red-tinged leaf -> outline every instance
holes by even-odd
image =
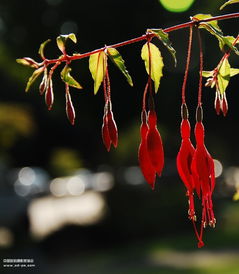
[[[116,124],[113,116],[113,113],[110,109],[107,114],[108,123],[108,127],[110,138],[112,142],[112,143],[114,146],[116,148],[118,144],[118,132]]]
[[[39,66],[39,65],[36,61],[31,58],[27,57],[23,57],[25,58],[16,59],[16,62],[20,64],[34,68],[38,68]]]
[[[69,33],[71,34],[63,35],[58,36],[56,40],[57,44],[58,47],[63,54],[65,54],[65,51],[66,41],[69,39],[73,41],[75,44],[77,41],[77,39],[74,33]]]
[[[75,112],[74,107],[72,103],[71,96],[68,90],[65,95],[66,97],[66,111],[67,117],[71,124],[74,125],[75,119]]]
[[[152,165],[154,166],[155,170],[160,177],[164,164],[164,153],[162,141],[161,137],[158,131],[156,123],[157,123],[157,119],[155,111],[149,111],[148,119],[149,123],[149,128],[147,136],[147,145],[149,157]]]
[[[142,114],[142,122],[140,130],[141,138],[141,142],[139,146],[138,155],[139,164],[143,175],[146,181],[151,187],[153,190],[155,186],[156,173],[154,168],[150,160],[147,147],[147,140],[148,126],[146,122],[146,115],[147,115],[145,111],[143,111]]]
[[[28,92],[31,86],[36,80],[44,70],[44,67],[39,67],[41,68],[36,69],[28,80],[27,85],[25,89],[26,92]]]
[[[110,151],[111,143],[112,143],[111,140],[108,127],[108,122],[107,115],[104,115],[103,117],[102,132],[102,139],[105,146],[108,152]]]
[[[51,110],[54,100],[54,96],[52,83],[52,79],[48,79],[48,83],[45,94],[45,101],[49,111],[50,110]]]
[[[44,51],[46,44],[47,44],[52,40],[49,39],[47,40],[42,43],[41,44],[39,48],[39,51],[38,52],[42,59],[44,60],[45,58]]]

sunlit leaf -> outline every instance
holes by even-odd
[[[202,76],[208,78],[208,77],[212,77],[214,72],[215,71],[202,71]]]
[[[16,59],[16,62],[20,64],[34,68],[38,68],[39,67],[36,61],[31,58],[27,57],[23,57],[25,58]]]
[[[45,41],[40,45],[38,53],[39,53],[39,55],[43,58],[41,59],[45,59],[44,52],[44,51],[46,44],[50,42],[52,40],[49,39]]]
[[[239,52],[236,46],[234,45],[233,44],[235,40],[236,39],[232,36],[224,36],[223,33],[219,27],[216,20],[215,21],[205,22],[200,22],[199,28],[201,28],[206,29],[206,30],[217,38],[219,42],[219,46],[222,51],[224,52],[228,48],[232,50],[238,55],[239,55]],[[193,20],[203,20],[208,18],[212,18],[213,17],[209,14],[198,14],[192,17]]]
[[[239,69],[235,68],[230,68],[230,77],[232,77],[238,74],[239,74]]]
[[[58,47],[63,54],[65,53],[65,47],[67,39],[69,39],[73,41],[75,44],[77,41],[76,37],[74,33],[71,33],[67,35],[62,35],[58,36],[56,40],[57,44]]]
[[[107,48],[107,53],[110,58],[111,61],[116,65],[126,78],[128,82],[132,87],[133,85],[132,79],[128,72],[126,68],[125,63],[122,57],[118,51],[114,48]]]
[[[29,79],[27,83],[27,85],[25,91],[28,92],[31,86],[39,76],[44,70],[44,67],[39,67],[41,68],[36,69],[33,73],[31,77]]]
[[[91,55],[89,59],[89,68],[92,75],[92,77],[94,81],[94,94],[97,94],[99,88],[102,82],[105,75],[106,69],[106,55],[104,51],[101,51],[97,53]]]
[[[230,0],[226,2],[220,7],[220,11],[221,10],[226,6],[230,4],[232,4],[239,3],[239,0]]]
[[[218,87],[221,94],[223,94],[225,91],[229,83],[230,79],[230,65],[227,58],[225,58],[222,63],[219,69],[218,74],[217,81],[218,79]]]
[[[155,34],[156,34],[156,36],[167,48],[171,54],[174,60],[175,66],[177,65],[176,55],[176,51],[172,46],[172,44],[170,40],[169,41],[169,37],[168,33],[165,32],[161,29],[148,29],[147,32],[151,32]]]
[[[141,57],[145,63],[145,67],[148,74],[150,73],[151,74],[150,76],[153,81],[154,81],[155,87],[155,92],[157,92],[159,87],[160,81],[163,74],[162,73],[163,65],[164,67],[163,60],[161,54],[159,50],[154,44],[150,43],[145,43],[143,47],[142,46]],[[149,72],[150,68],[150,62],[151,64],[151,73]],[[151,59],[151,63],[150,61]]]
[[[211,18],[214,17],[210,14],[196,14],[198,15],[194,15],[194,16],[190,18],[193,20],[199,21]],[[218,27],[218,23],[217,20],[212,20],[214,21],[210,21],[209,24],[215,28],[215,30],[216,28],[219,33],[220,31],[222,35],[222,32],[219,26]],[[202,27],[200,23],[199,29],[200,28]]]
[[[61,72],[61,79],[70,86],[73,87],[80,89],[82,89],[82,86],[70,75],[71,69],[68,65],[66,65]]]

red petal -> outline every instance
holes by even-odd
[[[109,135],[112,142],[115,148],[117,147],[118,143],[118,132],[116,124],[113,116],[113,113],[110,109],[107,114],[108,124]]]
[[[66,112],[68,119],[72,125],[74,125],[75,117],[75,112],[74,107],[72,103],[70,93],[68,92],[66,92]]]
[[[215,96],[214,107],[216,111],[217,115],[221,114],[220,113],[221,107],[221,101],[218,95],[218,92],[216,92]]]
[[[105,114],[103,118],[102,133],[102,139],[105,146],[108,152],[110,149],[111,145],[111,141],[109,133],[108,124],[107,116]]]
[[[179,152],[177,156],[177,167],[179,175],[185,186],[190,192],[192,192],[194,188],[194,182],[193,180],[191,166],[193,157],[195,150],[189,139],[185,140],[182,140],[181,146]]]
[[[144,116],[142,112],[142,117],[143,122],[142,122],[140,131],[141,135],[141,142],[139,147],[138,154],[139,163],[140,167],[145,179],[152,189],[154,189],[155,185],[156,173],[154,168],[152,164],[151,163],[148,152],[146,137],[148,132],[148,126],[145,121],[146,121],[143,117]]]
[[[47,79],[45,75],[44,75],[40,84],[39,89],[40,95],[43,95],[44,91],[45,92],[47,85]]]
[[[222,105],[222,111],[224,116],[226,116],[226,115],[228,111],[228,105],[225,93],[223,94]]]
[[[159,133],[156,125],[157,121],[157,117],[156,116],[155,111],[149,111],[148,122],[149,120],[149,128],[147,136],[147,145],[149,157],[151,161],[151,164],[154,166],[155,170],[160,177],[164,164],[164,153],[162,141],[161,137]]]
[[[48,105],[48,110],[51,110],[54,100],[54,96],[52,84],[52,80],[50,79],[49,78],[48,83],[45,94],[45,100],[47,107]]]

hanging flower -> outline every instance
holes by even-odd
[[[110,83],[108,71],[106,66],[106,72],[105,76],[103,80],[104,88],[104,93],[105,103],[103,119],[102,130],[102,139],[107,151],[110,151],[111,145],[112,143],[115,148],[116,148],[118,144],[118,131],[117,126],[115,122],[114,117],[112,110],[111,96],[110,89]]]
[[[147,114],[145,110],[143,110],[141,114],[141,119],[142,121],[140,130],[141,140],[138,152],[138,156],[139,162],[140,167],[145,179],[152,189],[154,189],[155,185],[156,173],[155,169],[151,162],[148,151],[147,141],[147,137],[149,129],[147,122]]]
[[[188,201],[189,205],[188,215],[190,220],[196,220],[196,218],[194,206],[194,196],[193,198],[195,188],[192,173],[191,166],[193,157],[195,150],[195,149],[192,144],[190,138],[190,130],[191,132],[190,124],[187,118],[188,117],[186,104],[183,104],[182,107],[182,116],[184,116],[181,123],[181,134],[182,140],[180,149],[177,156],[177,167],[179,175],[185,186],[187,190]]]
[[[154,99],[152,94],[151,85],[151,80],[149,77],[145,89],[143,99],[143,104],[141,116],[141,126],[140,130],[141,140],[138,152],[139,165],[147,183],[154,189],[155,185],[156,174],[161,175],[164,164],[164,153],[162,141],[160,134],[157,128],[157,117],[156,113],[154,109]],[[149,110],[147,115],[145,104],[146,97],[148,90],[148,86],[150,91],[149,98]]]
[[[193,157],[192,164],[192,173],[196,191],[198,196],[202,201],[202,214],[200,236],[201,242],[203,237],[203,229],[208,225],[215,228],[216,220],[214,216],[212,197],[213,192],[215,185],[215,177],[214,164],[213,160],[211,156],[207,150],[204,143],[204,127],[201,118],[197,118],[197,120],[194,131],[196,140],[196,149]],[[197,113],[202,113],[202,108],[198,106]],[[201,243],[200,242],[198,247],[201,247]]]

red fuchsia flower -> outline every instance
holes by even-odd
[[[102,131],[102,139],[107,151],[109,151],[111,147],[111,143],[116,148],[118,144],[118,132],[116,124],[114,118],[111,105],[111,102],[105,104],[105,109],[103,118]]]
[[[109,151],[110,151],[111,144],[112,142],[109,134],[108,121],[107,112],[106,108],[108,107],[105,107],[105,110],[103,118],[102,131],[102,139],[105,146],[108,152]]]
[[[149,110],[148,115],[144,109],[141,116],[142,121],[140,130],[141,136],[141,141],[138,152],[139,164],[146,181],[154,190],[155,184],[156,174],[161,175],[164,164],[164,153],[162,141],[160,134],[157,128],[157,118],[156,114],[154,110]]]
[[[160,134],[157,128],[157,116],[155,110],[153,94],[152,93],[151,78],[149,77],[144,91],[142,108],[141,119],[142,121],[140,130],[141,140],[138,152],[139,165],[146,181],[151,187],[153,190],[155,186],[156,173],[161,177],[162,170],[164,166],[164,153],[162,141]],[[148,91],[150,91],[149,96],[149,110],[147,115],[146,108],[146,96]]]
[[[150,161],[154,168],[156,173],[160,176],[161,176],[162,171],[164,164],[164,153],[162,141],[160,134],[157,128],[157,116],[155,111],[154,110],[150,110],[148,114],[148,119],[149,129],[146,137],[147,141],[147,148],[149,156]]]
[[[110,81],[108,71],[106,67],[106,72],[105,76],[103,80],[104,92],[105,103],[103,120],[102,129],[102,139],[107,151],[110,151],[111,145],[112,143],[115,148],[118,146],[118,131],[117,126],[115,122],[114,117],[112,110],[111,96],[110,87]]]
[[[65,94],[66,104],[66,111],[67,117],[71,124],[74,125],[75,119],[75,112],[74,107],[72,102],[71,97],[69,90],[69,86],[68,84],[64,85],[66,86]]]
[[[207,150],[204,143],[204,127],[202,123],[202,119],[197,119],[195,127],[196,149],[192,161],[192,170],[193,178],[196,190],[198,196],[202,201],[202,215],[200,237],[200,242],[198,243],[198,247],[202,247],[203,245],[202,239],[203,235],[203,230],[207,225],[215,227],[216,221],[213,210],[212,196],[215,185],[215,179],[214,164],[213,160],[211,156]]]
[[[50,110],[51,110],[54,100],[54,96],[53,89],[52,79],[50,78],[48,78],[48,81],[45,93],[45,101],[49,111]]]
[[[222,112],[225,117],[228,111],[228,105],[225,91],[222,95],[218,89],[215,94],[214,108],[215,108],[217,114],[219,115],[222,110]]]
[[[188,120],[189,119],[182,119],[181,126],[181,134],[182,140],[180,149],[177,156],[177,167],[179,175],[185,186],[187,190],[188,201],[189,205],[188,216],[189,214],[189,219],[196,222],[196,218],[194,206],[194,191],[195,187],[193,179],[191,166],[193,157],[194,155],[195,149],[192,144],[190,138],[190,130],[191,132],[190,124]],[[184,108],[186,108],[186,106],[184,103]]]
[[[148,151],[147,141],[147,137],[149,129],[147,122],[147,114],[145,110],[143,110],[141,114],[141,119],[142,121],[140,130],[141,140],[138,152],[138,156],[139,162],[140,167],[145,179],[152,189],[154,189],[155,185],[156,173],[155,169],[151,162]]]

